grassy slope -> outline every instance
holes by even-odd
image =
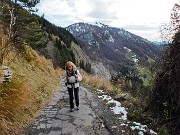
[[[44,106],[46,101],[50,98],[55,90],[57,90],[60,85],[60,77],[63,72],[59,69],[54,70],[51,60],[46,60],[43,56],[39,56],[36,52],[29,47],[26,47],[26,52],[23,54],[12,51],[11,52],[8,57],[6,57],[4,65],[9,66],[13,71],[13,77],[11,82],[7,84],[0,83],[0,135],[8,134],[9,135],[18,134],[20,130],[28,124],[32,119],[32,118],[36,116],[38,111]]]
[[[89,57],[84,53],[86,52],[83,52],[83,51],[76,43],[72,42],[71,44],[71,48],[74,54],[75,54],[76,60],[79,64],[81,60],[84,60],[85,63],[92,63],[92,62]]]

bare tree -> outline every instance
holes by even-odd
[[[18,43],[17,40],[17,35],[18,31],[16,26],[17,16],[17,0],[13,0],[8,2],[4,0],[0,0],[0,29],[1,33],[0,38],[0,65],[2,65],[4,61],[4,59],[9,53],[11,49],[15,47],[16,44],[16,47]],[[38,11],[36,10],[38,9],[33,9],[33,6],[34,8],[36,4],[40,2],[40,0],[18,0],[23,4],[20,6],[28,8],[29,10],[27,11],[32,12]],[[4,27],[4,24],[2,20],[3,17],[9,19],[8,22],[8,26],[6,27]],[[6,28],[5,32],[3,32],[4,30],[4,28]],[[21,42],[20,44],[22,44]]]
[[[1,16],[0,21],[1,35],[0,52],[0,65],[2,65],[4,61],[4,59],[8,54],[12,48],[12,42],[13,44],[12,40],[14,36],[13,27],[14,26],[16,22],[15,9],[16,9],[15,7],[16,3],[11,5],[4,2],[4,0],[1,0],[0,5],[1,3],[1,14],[0,14]],[[4,22],[3,24],[2,17],[4,16],[8,16],[10,19],[9,23],[9,27],[6,28],[2,28],[4,27]],[[4,12],[6,9],[8,12],[9,13]],[[4,29],[5,29],[6,29],[5,31],[7,32],[4,32]],[[17,0],[14,1],[17,2]]]

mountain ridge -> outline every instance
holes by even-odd
[[[149,59],[154,60],[159,56],[160,52],[159,48],[157,47],[151,42],[139,36],[129,32],[122,28],[118,28],[109,26],[101,23],[95,23],[95,25],[87,23],[79,22],[81,23],[75,23],[65,28],[80,41],[79,43],[82,48],[92,60],[97,61],[101,61],[105,64],[104,65],[108,64],[112,67],[116,64],[133,61],[133,59],[127,56],[130,52],[133,57],[135,57],[139,60],[139,63],[145,63],[145,61],[149,61]],[[118,70],[114,68],[110,68],[114,70]]]

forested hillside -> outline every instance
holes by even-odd
[[[22,49],[22,43],[26,43],[36,50],[41,54],[42,54],[47,58],[54,58],[53,61],[54,66],[59,66],[63,68],[64,68],[65,63],[68,59],[79,65],[81,60],[82,61],[83,61],[85,65],[88,58],[83,58],[78,60],[78,57],[74,58],[76,54],[72,51],[71,44],[77,44],[77,42],[73,35],[63,28],[55,25],[46,20],[43,16],[40,17],[33,13],[32,10],[28,11],[24,9],[20,6],[16,5],[16,11],[14,15],[18,16],[15,21],[17,21],[13,25],[12,30],[14,33],[14,37],[13,42],[16,42],[16,47]],[[9,27],[9,23],[10,19],[8,15],[3,15],[1,19],[4,23],[5,27]],[[54,57],[49,54],[47,46],[48,46],[50,41],[52,41],[51,44],[52,48],[55,47],[53,51],[53,53]],[[3,14],[10,14],[7,12],[9,12],[7,8],[6,8],[4,9],[3,10]],[[85,69],[87,67],[83,65]]]
[[[80,46],[83,50],[89,56],[91,60],[98,63],[102,63],[109,73],[110,73],[112,82],[119,87],[128,91],[135,95],[144,94],[145,96],[149,92],[149,88],[151,85],[155,72],[154,66],[156,61],[157,61],[161,54],[161,50],[151,42],[139,36],[129,32],[121,28],[112,27],[98,22],[94,23],[87,23],[79,22],[81,23],[76,23],[69,26],[66,29],[74,35],[78,40],[77,40]]]

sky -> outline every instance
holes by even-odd
[[[170,15],[174,4],[178,2],[178,0],[40,0],[40,3],[35,6],[38,10],[37,14],[41,16],[44,14],[45,19],[58,26],[65,27],[78,22],[91,23],[99,22],[108,25],[112,27],[123,28],[128,31],[151,41],[161,41],[164,39],[160,39],[160,34],[161,26],[170,22]]]

